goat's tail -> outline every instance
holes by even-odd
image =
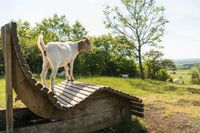
[[[46,47],[43,40],[43,36],[41,35],[39,35],[38,40],[38,46],[40,50],[42,53],[43,54],[46,56]]]

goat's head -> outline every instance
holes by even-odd
[[[86,52],[90,53],[92,50],[91,44],[89,40],[87,40],[89,39],[84,37],[82,41],[78,42],[78,48],[79,52]]]

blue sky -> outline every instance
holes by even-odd
[[[0,0],[1,5],[0,12],[0,26],[10,21],[11,19],[18,20],[20,19],[29,21],[33,25],[37,22],[41,22],[42,19],[49,17],[56,13],[60,15],[65,15],[71,24],[78,19],[86,28],[89,32],[89,35],[98,35],[103,34],[109,32],[105,28],[103,24],[104,16],[102,12],[104,5],[109,4],[119,4],[119,0],[58,0]],[[176,59],[195,58],[200,58],[200,7],[199,9],[200,1],[198,0],[160,0],[159,2],[165,6],[166,10],[166,17],[170,22],[167,26],[166,34],[163,39],[162,45],[166,48],[163,49],[166,58]]]

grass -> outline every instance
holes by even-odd
[[[127,79],[115,77],[100,77],[96,76],[98,77],[76,77],[77,80],[83,82],[108,86],[126,93],[137,96],[143,99],[144,103],[147,104],[153,104],[159,108],[165,108],[165,112],[166,114],[170,114],[176,112],[182,112],[194,117],[199,116],[200,118],[200,105],[197,104],[200,103],[200,86],[195,85],[178,85],[170,83],[159,81],[149,80],[133,79],[131,78]],[[0,106],[1,108],[5,108],[5,80],[1,76],[0,83]],[[20,102],[15,102],[14,105],[16,108],[24,105]],[[64,80],[65,79],[57,77],[55,82],[58,83]],[[39,79],[39,75],[35,75],[36,78]],[[49,84],[49,79],[47,79],[47,83]]]
[[[164,115],[170,115],[174,113],[183,113],[187,114],[190,118],[196,118],[200,117],[200,86],[196,85],[184,84],[186,85],[178,85],[166,82],[151,80],[147,80],[135,79],[131,78],[127,79],[116,77],[103,77],[97,76],[95,77],[75,77],[76,80],[87,83],[103,85],[112,87],[113,88],[121,91],[141,98],[144,102],[145,106],[148,105],[152,105],[157,108],[162,109],[163,109]],[[0,108],[5,108],[5,81],[2,76],[0,79]],[[20,101],[14,103],[14,107],[19,107],[24,106]],[[141,126],[141,122],[136,120],[137,122],[133,119],[133,121],[129,123],[130,125],[137,124]],[[63,78],[57,77],[55,82],[58,83],[64,80]],[[143,130],[144,128],[139,127],[137,130]],[[39,79],[39,75],[35,75],[36,78]],[[47,79],[47,83],[49,84],[49,79]],[[122,128],[127,126],[124,126],[122,123]],[[123,128],[121,129],[118,130],[124,130]]]
[[[185,84],[191,84],[191,69],[186,69],[188,70],[178,70],[174,72],[176,72],[174,75],[172,71],[169,71],[170,74],[173,79],[178,78],[180,78],[180,76],[183,80]]]

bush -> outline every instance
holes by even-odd
[[[165,81],[168,79],[171,79],[170,75],[166,72],[168,71],[164,69],[161,69],[158,73],[157,78],[158,80]]]
[[[198,70],[197,69],[193,69],[191,75],[191,83],[194,84],[200,84],[200,74]]]

